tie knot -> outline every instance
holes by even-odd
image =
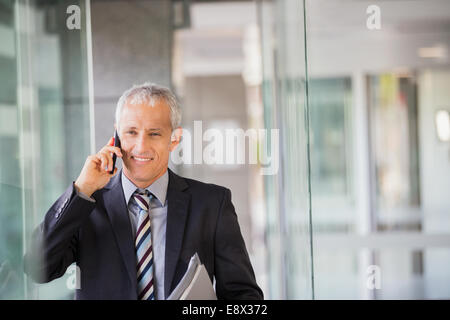
[[[149,204],[152,197],[152,194],[146,189],[142,189],[138,188],[134,193],[133,196],[140,208],[147,211],[149,208]]]
[[[150,195],[150,193],[147,189],[137,188],[135,191],[136,194],[148,196]]]

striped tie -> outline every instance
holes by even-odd
[[[139,212],[138,227],[136,233],[136,238],[135,242],[137,261],[137,278],[138,300],[154,300],[155,294],[154,296],[153,259],[151,233],[151,227],[149,213],[149,206],[150,200],[153,195],[150,194],[148,190],[137,189],[133,196],[139,208]]]

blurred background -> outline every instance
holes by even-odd
[[[151,81],[171,88],[179,98],[183,112],[182,126],[194,136],[196,120],[201,122],[203,132],[211,128],[223,133],[230,129],[265,129],[268,134],[257,139],[257,149],[278,147],[279,168],[274,174],[261,175],[262,161],[235,164],[171,163],[170,167],[180,175],[230,187],[242,231],[258,281],[267,299],[450,299],[450,2],[446,0],[392,0],[388,1],[338,0],[265,0],[243,1],[157,0],[0,0],[0,299],[73,299],[77,268],[69,268],[64,277],[44,285],[34,284],[23,272],[23,256],[33,228],[40,223],[49,207],[78,175],[88,154],[97,152],[112,137],[115,105],[122,92],[134,84]]]

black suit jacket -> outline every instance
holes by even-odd
[[[103,188],[91,195],[97,203],[90,202],[78,196],[73,183],[53,205],[46,214],[43,222],[34,230],[30,244],[24,259],[26,273],[39,283],[48,282],[63,275],[69,265],[75,262],[79,268],[81,277],[81,288],[76,290],[76,299],[137,299],[136,262],[135,250],[129,218],[121,181],[121,171]],[[169,170],[169,174],[165,261],[165,298],[169,295],[182,278],[192,255],[197,252],[211,279],[216,278],[216,293],[219,299],[263,299],[263,293],[256,283],[254,274],[240,230],[235,210],[231,201],[231,192],[226,188],[180,177]]]

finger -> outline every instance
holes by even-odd
[[[100,153],[105,156],[107,163],[106,162],[107,168],[108,169],[106,170],[111,171],[113,166],[113,161],[111,153],[106,151],[104,151]]]
[[[107,171],[108,169],[108,160],[105,154],[103,153],[98,153],[97,156],[101,161],[101,166],[100,164],[101,171]]]
[[[100,171],[104,171],[105,161],[104,156],[100,154],[96,154],[95,156],[98,160],[100,163],[96,162],[98,163],[96,164],[100,166]]]
[[[97,156],[97,154],[96,154],[89,156],[88,159],[89,162],[93,162],[96,165],[100,165],[101,163],[101,158],[100,160]]]
[[[123,157],[121,149],[117,147],[111,146],[106,146],[102,148],[100,152],[108,152],[115,153],[117,156],[122,157]]]
[[[106,146],[113,146],[114,144],[114,137],[111,137],[108,142]]]

